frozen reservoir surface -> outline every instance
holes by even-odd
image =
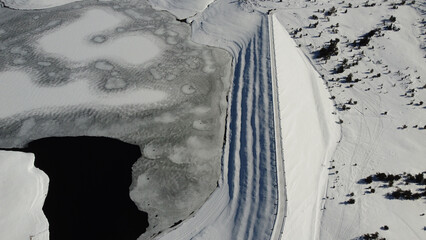
[[[84,64],[91,61],[103,58],[125,64],[139,65],[144,63],[161,53],[161,47],[154,43],[154,39],[150,39],[148,34],[125,34],[107,41],[106,37],[102,35],[94,35],[94,33],[100,33],[107,30],[117,28],[127,20],[125,16],[103,9],[89,9],[82,17],[58,30],[43,35],[37,42],[41,50],[73,62],[77,64]],[[88,38],[92,38],[92,41],[87,41]]]
[[[231,73],[231,58],[227,51],[195,43],[190,40],[190,26],[177,20],[169,13],[152,9],[146,2],[137,1],[123,2],[103,2],[81,1],[53,8],[34,11],[22,11],[4,8],[0,8],[0,148],[22,148],[34,140],[55,137],[89,136],[108,137],[138,146],[141,154],[134,163],[128,166],[131,173],[130,186],[123,187],[128,197],[141,212],[147,212],[149,225],[144,233],[145,226],[142,221],[138,233],[141,239],[151,238],[193,215],[203,204],[217,186],[221,170],[221,160],[225,129],[226,101]],[[56,155],[56,161],[71,171],[73,164],[81,160],[68,159],[69,151]],[[97,192],[104,198],[108,198],[109,191]],[[53,234],[58,229],[51,223],[49,231]],[[0,154],[0,161],[12,156]],[[91,173],[93,178],[99,177],[100,171]],[[35,229],[31,235],[42,237]],[[63,211],[71,211],[71,206],[66,206]],[[125,161],[117,156],[116,161]],[[98,186],[101,190],[109,186]],[[77,137],[77,145],[82,143]],[[81,147],[75,147],[77,153]]]

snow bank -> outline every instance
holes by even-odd
[[[22,113],[29,111],[36,111],[43,108],[52,108],[82,106],[94,106],[98,108],[107,107],[115,107],[136,104],[134,105],[148,104],[160,101],[166,99],[167,93],[158,90],[146,89],[133,89],[129,91],[122,91],[114,93],[106,93],[93,90],[89,84],[89,80],[82,79],[74,81],[63,86],[55,87],[40,87],[33,84],[31,75],[22,71],[7,71],[5,72],[0,72],[0,118],[4,118],[9,117],[15,114]]]
[[[48,222],[42,210],[45,198],[47,194],[49,180],[46,174],[40,170],[34,167],[34,154],[6,151],[0,151],[0,176],[2,176],[0,183],[0,217],[0,239],[19,240],[49,240],[48,227]]]
[[[171,13],[177,17],[179,19],[184,19],[203,11],[208,5],[214,1],[215,0],[195,0],[197,1],[191,0],[149,0],[150,3],[154,9],[161,10],[165,10]]]
[[[333,107],[329,94],[322,79],[302,52],[296,45],[280,22],[273,16],[273,27],[275,50],[276,67],[278,83],[280,113],[282,133],[288,205],[285,223],[283,239],[314,239],[315,232],[307,229],[318,229],[321,212],[320,202],[325,193],[327,182],[327,163],[331,158],[339,137],[339,128],[336,124],[336,117],[332,115]]]

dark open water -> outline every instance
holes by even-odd
[[[52,137],[32,141],[23,149],[14,149],[20,151],[31,152],[35,154],[35,165],[46,173],[50,180],[48,193],[43,210],[49,222],[51,240],[128,240],[135,240],[144,232],[148,225],[148,214],[139,210],[129,196],[129,188],[131,183],[132,165],[141,155],[140,147],[114,139],[102,137]]]

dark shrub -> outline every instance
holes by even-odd
[[[337,10],[333,5],[333,7],[329,9],[329,10],[324,13],[325,16],[330,16],[338,11]]]
[[[317,55],[318,58],[322,58],[327,60],[328,59],[332,56],[338,55],[338,51],[337,44],[340,40],[337,38],[334,40],[330,40],[330,43],[321,48],[318,52]]]
[[[368,177],[364,179],[364,182],[368,184],[372,183],[373,178],[371,177],[373,176],[368,176]]]

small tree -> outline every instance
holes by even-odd
[[[353,74],[351,73],[350,72],[346,78],[346,82],[352,82],[353,78]]]
[[[334,6],[332,7],[327,11],[323,14],[326,16],[330,16],[338,11],[337,10]]]

